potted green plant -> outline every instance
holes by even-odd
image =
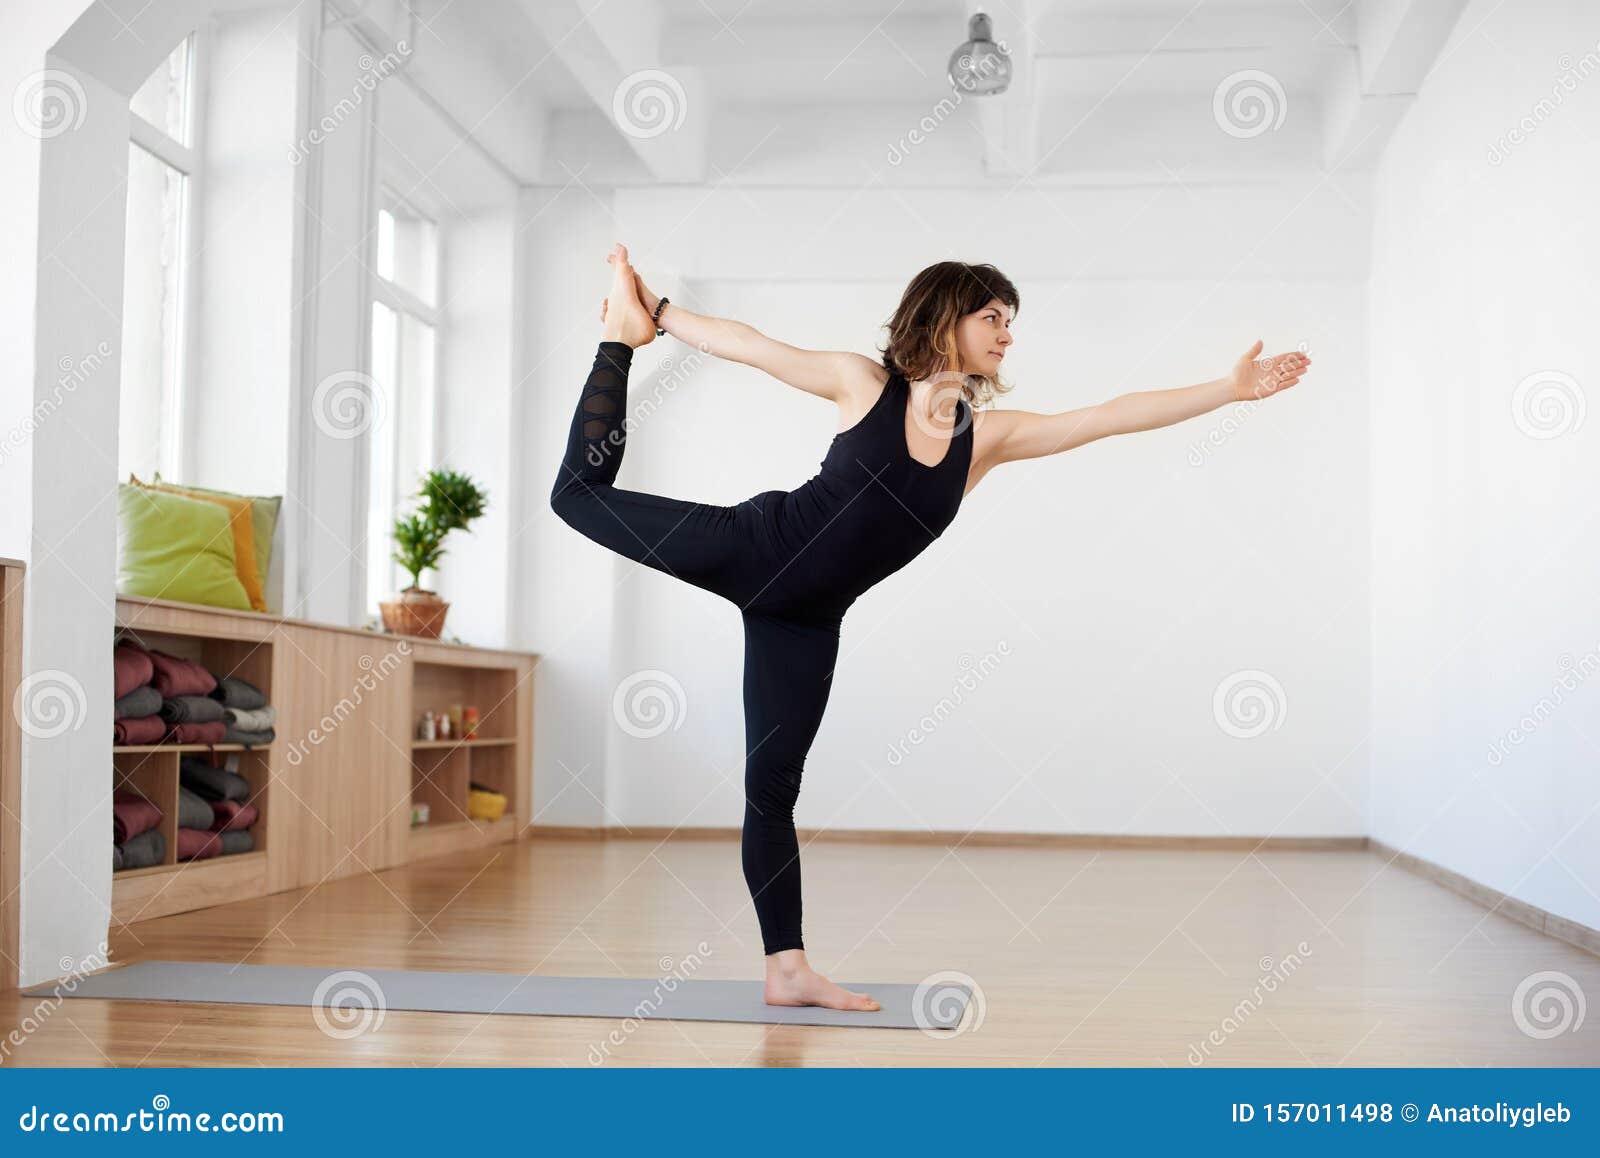
[[[415,511],[396,519],[392,532],[397,548],[391,557],[409,573],[413,582],[392,601],[379,603],[386,632],[439,639],[450,603],[420,586],[422,572],[435,569],[445,552],[444,539],[454,530],[467,530],[470,523],[482,515],[488,506],[487,494],[468,476],[442,467],[428,472],[415,496],[419,501]]]

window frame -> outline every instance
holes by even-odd
[[[205,141],[208,68],[207,27],[202,24],[191,30],[173,50],[186,47],[184,135],[189,144],[172,137],[129,107],[129,144],[182,175],[184,193],[180,211],[176,364],[172,381],[162,383],[161,429],[172,434],[162,438],[157,458],[163,478],[183,479],[190,425],[186,420],[199,358],[199,294],[195,292],[198,249],[203,234]],[[172,54],[162,57],[162,68]]]
[[[362,320],[367,374],[374,373],[372,307],[379,303],[396,314],[394,363],[400,370],[401,382],[390,384],[390,389],[402,394],[406,386],[405,363],[401,355],[406,316],[430,328],[433,334],[429,379],[428,421],[425,428],[429,460],[437,450],[439,439],[439,387],[444,345],[447,340],[444,305],[431,304],[407,287],[380,274],[377,267],[378,222],[381,211],[423,219],[432,226],[434,248],[431,292],[434,302],[443,303],[445,231],[435,210],[413,195],[403,195],[395,189],[401,183],[398,174],[386,172],[381,164],[375,177],[370,205],[371,239],[365,270],[368,293]],[[373,598],[379,587],[369,573],[374,565],[385,568],[387,594],[393,594],[403,576],[386,549],[374,560],[369,536],[363,534],[366,573],[362,582],[362,618],[379,613]],[[392,440],[390,458],[395,465],[395,476],[390,481],[390,522],[407,494],[398,475],[398,442],[401,425],[398,414],[391,414],[385,433]],[[364,502],[357,516],[362,527],[371,525],[373,513],[371,428],[363,449]]]

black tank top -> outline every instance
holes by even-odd
[[[915,558],[951,523],[961,503],[972,457],[972,413],[965,400],[958,400],[956,419],[943,459],[931,467],[912,458],[905,433],[911,386],[902,375],[893,371],[873,406],[857,423],[835,436],[817,474],[797,490],[764,492],[741,505],[740,512],[753,512],[758,537],[769,553],[775,576],[748,610],[839,616],[862,593]]]

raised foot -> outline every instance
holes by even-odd
[[[635,349],[654,340],[656,327],[649,312],[638,298],[635,272],[629,263],[626,247],[618,242],[607,256],[607,260],[613,267],[613,282],[610,294],[602,303],[601,318],[604,327],[602,340],[622,342]]]
[[[821,974],[808,969],[784,972],[769,972],[765,985],[765,1003],[777,1006],[811,1006],[848,1011],[875,1012],[881,1009],[880,1004],[868,995],[850,991],[832,982]]]

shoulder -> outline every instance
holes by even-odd
[[[994,452],[1017,428],[1024,416],[1023,412],[978,406],[972,407],[974,444],[974,457],[982,459],[992,458]]]
[[[840,375],[842,387],[846,392],[875,397],[891,376],[889,370],[878,361],[864,355],[847,351],[841,357]]]
[[[873,409],[885,393],[892,379],[891,372],[880,363],[859,353],[840,354],[842,361],[837,395],[833,398],[840,410],[841,430],[848,429]]]
[[[879,361],[851,351],[840,355],[837,403],[845,410],[866,410],[878,399],[891,377],[890,372]]]

